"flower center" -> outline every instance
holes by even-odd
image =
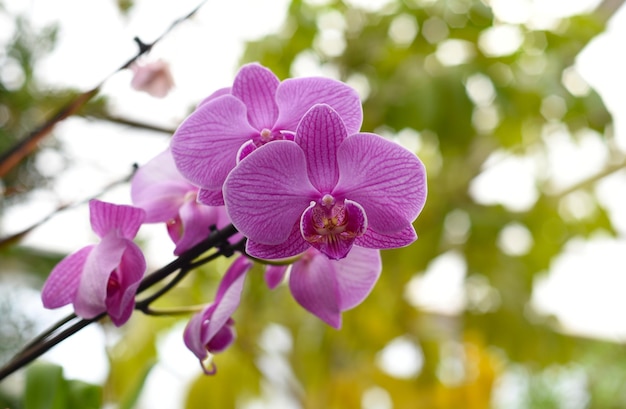
[[[265,128],[260,133],[260,141],[262,144],[271,141],[273,138],[272,133],[269,129]]]
[[[107,295],[108,297],[115,293],[121,288],[121,284],[118,278],[117,271],[118,270],[114,270],[109,277],[109,279],[107,283]]]
[[[312,202],[308,209],[303,214],[301,220],[301,232],[305,240],[332,259],[340,259],[346,256],[357,237],[363,235],[367,228],[367,220],[363,208],[355,202],[347,200],[338,202],[332,195],[326,194],[317,202]]]
[[[321,200],[320,205],[316,205],[313,209],[311,215],[312,219],[312,223],[319,236],[338,234],[343,233],[345,229],[348,219],[346,213],[345,207],[340,205],[336,205],[334,199],[329,195],[325,195]]]
[[[260,131],[259,136],[254,142],[255,147],[259,147],[269,142],[277,140],[293,140],[294,138],[293,133],[286,131],[273,131],[269,129],[265,128]]]
[[[260,131],[258,136],[253,138],[249,140],[240,147],[237,156],[237,162],[242,160],[251,153],[258,148],[270,142],[278,140],[288,140],[293,141],[294,139],[295,133],[288,131],[273,131],[269,129],[265,128]]]

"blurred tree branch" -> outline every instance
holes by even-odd
[[[134,128],[158,132],[166,134],[171,135],[175,132],[175,129],[163,127],[156,125],[117,116],[104,112],[100,113],[91,113],[83,116],[87,119],[107,121],[113,123],[120,125],[127,126]]]
[[[191,17],[207,2],[202,0],[191,12],[176,20],[158,37],[152,42],[147,44],[143,42],[137,37],[134,39],[138,46],[138,52],[131,58],[103,80],[97,86],[90,90],[80,94],[66,105],[60,109],[50,118],[20,141],[0,155],[0,177],[3,177],[22,160],[36,149],[39,142],[49,134],[56,124],[70,116],[75,114],[98,93],[102,85],[114,74],[127,68],[140,57],[148,52],[177,25]]]

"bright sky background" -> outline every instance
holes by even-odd
[[[154,49],[149,58],[162,58],[170,62],[177,87],[166,99],[156,99],[130,89],[130,72],[117,73],[105,85],[103,93],[111,97],[118,111],[125,116],[175,128],[191,107],[214,90],[230,84],[236,71],[244,40],[253,39],[276,30],[284,20],[288,0],[272,1],[238,0],[228,2],[209,1],[193,19],[182,24]],[[197,4],[197,0],[139,0],[127,18],[120,18],[110,1],[55,0],[5,0],[8,9],[26,12],[36,24],[61,23],[61,29],[57,51],[40,67],[39,76],[50,86],[71,86],[84,90],[93,87],[135,53],[134,35],[148,43],[168,27],[174,19],[185,14]],[[622,238],[599,237],[590,242],[576,240],[568,245],[566,253],[555,260],[551,272],[538,282],[534,298],[535,309],[557,315],[569,331],[623,341],[626,337],[626,323],[621,312],[626,310],[626,297],[621,296],[626,285],[623,259],[626,229],[626,185],[623,171],[598,184],[598,192],[603,202],[611,211]],[[168,137],[70,118],[58,126],[55,133],[65,146],[67,158],[45,148],[40,159],[42,169],[56,175],[55,190],[34,192],[30,203],[18,209],[9,209],[2,219],[4,231],[15,231],[46,215],[60,203],[89,197],[99,192],[103,186],[124,176],[134,162],[144,163],[167,146]],[[622,92],[625,87],[626,60],[620,52],[626,32],[626,10],[615,15],[607,31],[591,43],[578,59],[577,70],[603,97],[615,120],[615,129],[619,145],[626,150],[626,132],[622,126],[626,113]],[[446,313],[455,313],[466,304],[461,289],[465,272],[464,260],[455,253],[446,253],[434,261],[426,272],[417,276],[407,287],[407,298],[418,307]],[[485,173],[483,182],[476,181],[476,196],[485,203],[497,203],[532,206],[533,201],[533,176],[537,165],[527,159],[509,158]],[[66,365],[67,376],[100,382],[106,372],[106,360],[95,343],[105,342],[102,332],[96,325],[57,347],[45,357]],[[27,237],[25,244],[69,252],[92,242],[94,237],[89,228],[87,208],[83,207],[61,214]],[[596,5],[599,0],[490,0],[502,22],[515,24],[531,21],[538,25],[549,24],[551,19],[568,11],[585,11]],[[602,166],[605,158],[597,137],[591,134],[580,147],[560,139],[553,138],[557,178],[563,186],[585,176],[577,173],[582,162],[586,163],[585,171],[591,173]],[[151,382],[183,385],[199,371],[195,358],[182,347],[179,328],[177,333],[163,340],[167,353],[151,377]],[[147,251],[148,262],[155,268],[171,259],[167,254],[173,248],[160,226],[149,226],[141,230],[142,238],[155,237]],[[501,239],[502,246],[509,251],[522,251],[528,244],[528,233],[516,226],[509,226]],[[168,397],[159,396],[158,406],[148,395],[142,399],[146,407],[177,407],[181,394]],[[126,187],[108,193],[103,199],[122,203],[130,203]],[[48,323],[63,313],[37,310],[36,314]],[[350,0],[374,10],[386,1]],[[0,22],[0,41],[6,38],[12,22]],[[584,213],[585,197],[579,196],[571,200],[581,204]],[[69,351],[76,359],[67,360]]]

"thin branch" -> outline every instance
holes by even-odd
[[[107,316],[106,312],[90,319],[79,319],[75,314],[71,314],[61,320],[33,340],[9,362],[0,369],[0,381],[16,371],[30,363],[61,342],[90,324]],[[232,255],[235,246],[240,247],[244,244],[240,242],[233,246],[224,244],[238,231],[231,224],[220,230],[213,230],[207,238],[182,254],[176,259],[143,279],[138,289],[137,295],[178,271],[188,269],[190,265],[197,266],[193,261],[212,248],[219,248],[218,252],[214,253],[214,257],[204,258],[205,263],[221,255],[227,256]],[[154,299],[150,297],[140,302],[138,309],[147,307]]]
[[[3,153],[0,157],[0,178],[4,177],[13,168],[23,159],[37,148],[39,142],[52,131],[53,127],[59,122],[74,114],[98,93],[101,85],[99,85],[94,88],[79,95],[55,113],[50,119],[30,133],[30,134]]]
[[[10,235],[6,237],[0,238],[0,248],[14,244],[20,241],[23,237],[61,212],[89,202],[93,198],[101,196],[117,186],[130,180],[136,169],[134,169],[131,173],[121,179],[113,181],[104,186],[100,192],[100,193],[94,196],[80,200],[67,204],[62,204],[38,221],[18,232]]]
[[[89,120],[96,120],[107,121],[112,123],[131,127],[139,129],[146,130],[163,133],[168,135],[172,135],[176,129],[163,127],[143,122],[121,117],[107,114],[102,114],[88,114],[83,117]]]
[[[51,132],[55,125],[70,116],[75,114],[88,102],[99,93],[101,86],[112,76],[118,72],[128,68],[140,57],[151,50],[155,44],[156,44],[169,33],[179,24],[193,16],[208,0],[203,0],[190,12],[184,16],[176,20],[158,37],[152,42],[147,44],[135,37],[135,41],[138,45],[139,50],[135,55],[106,77],[96,86],[92,89],[80,94],[67,104],[60,109],[49,119],[45,123],[38,127],[16,144],[0,155],[0,178],[2,178],[22,160],[36,149],[39,142]]]
[[[146,298],[140,301],[136,302],[135,309],[145,312],[149,308],[151,303],[155,301],[174,287],[193,269],[186,266],[180,269],[178,273],[174,277],[174,278],[167,283],[161,288],[153,294]],[[213,253],[218,255],[218,253]]]

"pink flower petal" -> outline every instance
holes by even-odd
[[[209,319],[214,307],[215,306],[209,307],[198,313],[194,314],[186,326],[183,334],[184,342],[188,349],[199,359],[201,363],[207,358],[208,352],[202,337],[203,329],[206,325],[206,321]]]
[[[221,96],[231,94],[231,87],[225,87],[220,89],[219,89],[204,99],[198,104],[196,108],[197,108]]]
[[[131,194],[133,206],[143,209],[146,213],[145,223],[154,223],[167,222],[177,217],[178,209],[182,204],[189,189],[189,185],[185,186],[178,182],[162,181],[164,182],[142,189],[141,195],[133,194],[131,187]]]
[[[342,120],[336,112],[329,105],[315,105],[305,114],[297,128],[295,142],[302,147],[306,156],[308,174],[312,184],[322,193],[330,193],[336,184],[339,177],[339,173],[336,156],[338,148],[347,136],[346,130]]]
[[[234,323],[233,319],[229,319],[226,324],[222,326],[206,345],[206,349],[213,354],[222,352],[230,346],[234,342],[236,335],[236,333],[233,325]]]
[[[283,243],[276,245],[270,245],[258,243],[251,240],[248,240],[246,244],[246,252],[253,257],[270,260],[290,258],[302,253],[311,247],[307,241],[305,241],[301,234],[299,224],[295,224],[292,231],[287,239]]]
[[[355,245],[345,259],[340,260],[335,263],[335,272],[338,285],[339,298],[340,302],[339,307],[343,311],[353,308],[358,305],[368,296],[378,279],[382,270],[382,263],[379,250],[368,249],[356,246]]]
[[[309,205],[310,200],[319,195],[308,179],[306,172],[306,161],[303,151],[296,143],[289,141],[275,141],[258,149],[243,160],[229,175],[225,182],[223,191],[227,211],[234,225],[240,232],[253,241],[263,244],[276,245],[284,242],[292,231],[294,225],[298,223],[302,213]]]
[[[337,329],[341,328],[341,314],[339,289],[335,278],[337,262],[331,261],[324,255],[316,251],[309,251],[297,262],[292,267],[289,282],[290,289],[295,300],[303,307],[331,326]]]
[[[166,222],[175,218],[187,192],[197,190],[177,170],[171,152],[167,149],[139,168],[133,177],[131,183],[131,198],[134,205],[146,211],[146,223]]]
[[[359,237],[355,242],[355,245],[372,249],[384,249],[404,247],[414,242],[417,238],[414,226],[410,225],[398,232],[386,234],[379,233],[371,228],[368,229],[363,236]]]
[[[274,75],[272,71],[256,63],[252,63],[243,66],[239,71],[234,81],[232,89],[232,95],[240,99],[247,106],[247,115],[249,123],[258,130],[267,129],[271,130],[278,115],[278,108],[275,101],[275,96],[276,90],[279,84],[279,79]]]
[[[117,235],[116,231],[112,231],[103,237],[100,243],[94,246],[88,257],[87,257],[74,302],[74,308],[77,315],[87,319],[92,318],[105,311],[106,311],[106,303],[108,283],[112,272],[119,266],[124,252],[129,241]]]
[[[165,97],[174,85],[174,80],[168,65],[165,61],[157,60],[157,61],[145,63],[136,63],[130,66],[134,74],[130,84],[135,90],[144,91],[154,97],[161,98]]]
[[[246,274],[253,266],[253,262],[245,256],[239,256],[229,268],[219,285],[215,301],[215,307],[209,320],[209,323],[203,340],[205,344],[209,342],[228,321],[236,309],[239,305],[244,282]]]
[[[116,273],[119,280],[118,286],[113,287],[108,285],[107,297],[105,302],[107,311],[113,323],[119,327],[129,320],[134,308],[136,292],[146,270],[146,261],[140,248],[133,242],[127,241],[125,250]]]
[[[103,202],[96,199],[89,201],[91,226],[96,234],[101,238],[108,234],[111,230],[117,230],[124,237],[131,240],[136,236],[137,232],[145,218],[145,211],[136,207],[124,205],[119,205]]]
[[[320,77],[287,79],[280,84],[276,92],[276,100],[279,111],[279,116],[273,129],[295,130],[300,120],[311,107],[316,104],[328,104],[340,115],[346,127],[348,135],[359,132],[362,121],[362,110],[360,98],[355,90],[343,83],[332,79]]]
[[[236,155],[239,147],[259,132],[249,125],[246,115],[246,106],[238,99],[230,95],[223,95],[199,107],[182,123],[173,136],[171,148],[177,167],[183,176],[197,186],[212,190],[220,190],[229,171],[236,165]]]
[[[414,221],[423,208],[426,198],[426,174],[423,164],[415,155],[402,147],[377,135],[361,133],[350,136],[342,143],[337,154],[340,173],[339,181],[332,195],[338,197],[342,196],[359,203],[365,210],[371,228],[382,234],[398,232]]]
[[[81,249],[65,258],[55,266],[44,284],[42,291],[42,300],[45,308],[57,308],[72,303],[78,290],[81,275],[87,258],[94,247],[94,244]]]
[[[289,267],[288,265],[267,265],[265,269],[264,279],[268,287],[273,290],[282,282]]]
[[[224,206],[224,201],[221,186],[220,189],[215,190],[203,189],[199,189],[197,199],[199,202],[208,206]]]
[[[216,207],[202,205],[192,200],[188,200],[180,207],[180,217],[182,224],[182,237],[176,242],[175,255],[179,255],[201,241],[208,237],[210,233],[209,226],[214,225],[217,227],[220,216],[220,210]]]

